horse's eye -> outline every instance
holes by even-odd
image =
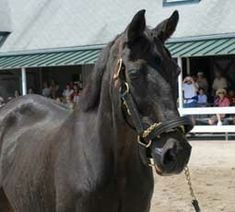
[[[140,76],[140,70],[134,69],[130,69],[132,70],[128,70],[129,77],[132,79],[139,78]]]

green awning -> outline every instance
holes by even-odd
[[[210,39],[191,41],[173,42],[167,43],[167,46],[169,50],[174,57],[198,57],[207,56],[228,55],[234,55],[235,53],[235,38],[222,38],[218,39]]]
[[[97,47],[95,48],[89,47],[89,49],[84,48],[82,49],[61,51],[47,52],[34,53],[14,54],[0,55],[0,70],[9,69],[16,69],[24,67],[27,68],[43,67],[62,66],[66,66],[88,64],[94,64],[97,59],[99,54],[101,50],[101,47]],[[192,41],[170,42],[166,44],[167,47],[170,51],[173,57],[201,57],[206,56],[229,55],[235,55],[235,38],[221,38],[219,39],[196,40]]]
[[[94,64],[97,59],[100,52],[100,49],[92,49],[86,50],[82,49],[84,50],[74,50],[68,51],[54,52],[34,53],[30,54],[12,55],[6,55],[0,56],[0,68],[1,70],[6,69],[15,69],[24,67],[27,68],[43,67],[64,66],[78,65],[87,64]]]

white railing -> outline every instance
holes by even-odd
[[[235,107],[231,106],[232,107],[203,107],[187,108],[180,108],[178,109],[181,115],[193,115],[210,114],[235,114]]]
[[[215,114],[235,114],[235,107],[231,107],[233,106],[229,107],[206,107],[188,108],[180,108],[178,109],[181,115],[196,115]],[[197,133],[195,132],[202,133],[227,133],[232,132],[230,133],[235,133],[235,125],[224,125],[220,126],[214,125],[195,125],[192,131],[190,132]]]

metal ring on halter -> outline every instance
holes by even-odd
[[[126,82],[124,82],[125,88],[126,88],[124,92],[122,93],[121,89],[122,90],[121,86],[120,88],[120,92],[122,96],[125,96],[128,92],[129,94],[130,89],[128,83]]]
[[[152,142],[152,140],[148,140],[150,141],[146,144],[142,142],[141,143],[140,137],[138,134],[137,139],[138,143],[146,148],[149,148],[151,146]]]

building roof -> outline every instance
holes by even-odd
[[[0,52],[18,51],[59,48],[100,44],[104,44],[112,40],[116,35],[124,30],[136,12],[141,9],[146,9],[146,14],[147,24],[153,27],[158,23],[169,16],[176,8],[180,14],[180,20],[176,31],[172,39],[181,39],[190,37],[221,34],[221,35],[235,33],[235,27],[234,23],[235,17],[235,0],[229,0],[224,1],[218,0],[202,0],[198,3],[163,7],[162,0],[150,0],[146,1],[138,0],[71,0],[8,0],[11,11],[12,27],[12,32],[1,48]]]
[[[191,57],[208,56],[229,55],[235,55],[235,37],[226,37],[228,38],[201,39],[195,40],[191,40],[180,42],[171,42],[166,45],[173,56],[174,57]]]
[[[28,54],[29,53],[19,54],[9,54],[4,56],[0,56],[0,70],[9,69],[19,69],[23,67],[26,68],[50,67],[63,66],[67,66],[87,64],[94,64],[96,61],[99,55],[101,50],[100,48],[96,49],[95,48],[89,49],[85,48],[76,48],[78,49],[69,50],[45,52],[36,52]]]
[[[8,0],[0,0],[0,34],[1,36],[2,32],[6,33],[7,32],[11,32],[12,29],[11,28],[10,10],[10,9]]]
[[[100,53],[101,49],[103,45],[99,46],[81,47],[76,48],[62,49],[56,49],[48,51],[27,51],[19,53],[8,53],[0,56],[0,70],[9,69],[30,68],[45,67],[66,66],[88,64],[92,64],[96,62]],[[195,57],[200,56],[231,55],[235,55],[235,38],[228,37],[226,38],[209,39],[190,41],[190,40],[182,42],[171,42],[166,44],[166,45],[174,57]]]

